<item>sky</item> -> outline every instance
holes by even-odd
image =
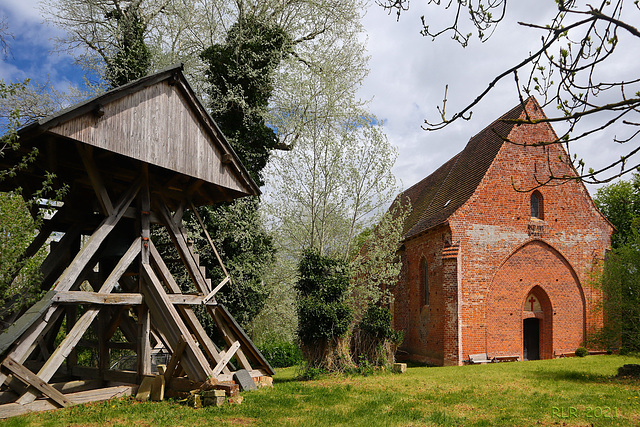
[[[441,105],[447,85],[448,89],[447,112],[452,113],[472,101],[496,75],[514,65],[539,46],[541,34],[538,30],[520,27],[516,22],[524,21],[542,24],[547,23],[554,11],[553,0],[521,0],[509,2],[507,15],[487,42],[482,43],[475,37],[465,49],[446,35],[435,40],[420,35],[422,14],[430,17],[438,24],[444,25],[451,17],[450,11],[428,5],[426,1],[413,1],[399,19],[372,2],[363,20],[366,32],[368,53],[370,57],[370,73],[360,91],[361,98],[370,100],[370,110],[384,122],[387,137],[397,147],[399,154],[394,170],[402,188],[406,189],[428,175],[464,148],[469,139],[519,102],[513,79],[507,79],[496,87],[473,111],[472,120],[456,122],[440,131],[426,131],[421,128],[425,119],[437,120],[438,116],[437,106]],[[71,82],[80,82],[82,74],[68,55],[61,53],[51,54],[58,29],[43,23],[37,0],[0,0],[0,16],[5,15],[15,39],[11,41],[11,56],[0,60],[0,79],[12,81],[29,77],[42,81],[48,81],[60,90],[65,90]],[[599,134],[573,147],[579,158],[583,158],[588,166],[597,168],[617,159],[624,153],[621,147],[611,142],[611,135]],[[638,67],[637,50],[618,61],[618,67]],[[592,193],[597,188],[587,186]]]

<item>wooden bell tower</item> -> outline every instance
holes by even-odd
[[[38,148],[38,158],[29,168],[4,185],[21,186],[27,195],[39,185],[47,171],[56,173],[56,184],[70,186],[62,205],[44,225],[26,253],[30,257],[55,236],[60,237],[41,267],[43,297],[0,335],[0,418],[132,393],[145,376],[151,375],[154,348],[163,348],[168,354],[166,381],[185,375],[190,381],[201,382],[211,377],[230,381],[239,369],[255,377],[274,375],[274,371],[223,305],[217,303],[215,295],[230,279],[228,275],[221,283],[211,283],[193,250],[182,225],[182,215],[188,209],[260,193],[217,126],[204,109],[182,74],[182,66],[176,66],[113,90],[19,130],[21,146]],[[196,290],[195,294],[183,294],[162,256],[149,237],[152,223],[165,228]],[[136,370],[114,366],[109,354],[114,348],[135,353]],[[216,326],[218,343],[208,336],[195,314],[194,307],[202,305]],[[91,366],[78,362],[78,348],[92,348],[98,362]],[[115,334],[126,339],[113,340]]]

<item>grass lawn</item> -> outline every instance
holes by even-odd
[[[460,426],[640,426],[640,381],[614,379],[617,368],[627,363],[640,363],[640,359],[620,356],[590,356],[585,358],[577,358],[442,368],[410,367],[405,374],[380,373],[370,376],[328,376],[314,381],[297,381],[295,368],[281,369],[274,380],[274,388],[242,393],[244,401],[241,405],[216,408],[193,409],[172,402],[138,403],[128,399],[123,399],[14,418],[0,424],[4,426],[42,425],[129,426],[263,425],[333,425],[392,426],[397,425]]]

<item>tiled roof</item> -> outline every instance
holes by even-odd
[[[523,111],[522,103],[518,105],[470,139],[464,150],[459,153],[444,164],[433,173],[405,191],[399,196],[404,199],[408,197],[412,205],[412,211],[405,224],[404,232],[406,239],[413,237],[433,227],[444,223],[458,208],[464,204],[475,191],[514,125],[504,121],[518,119]]]

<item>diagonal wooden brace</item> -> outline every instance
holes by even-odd
[[[230,276],[227,276],[205,297],[203,299],[201,304],[206,305],[210,300],[214,298],[215,294],[228,282],[230,281]]]
[[[38,377],[38,376],[10,357],[6,357],[2,362],[2,366],[6,368],[23,381],[37,390],[63,407],[71,406],[74,403],[69,400],[59,391],[55,389],[44,380]]]

